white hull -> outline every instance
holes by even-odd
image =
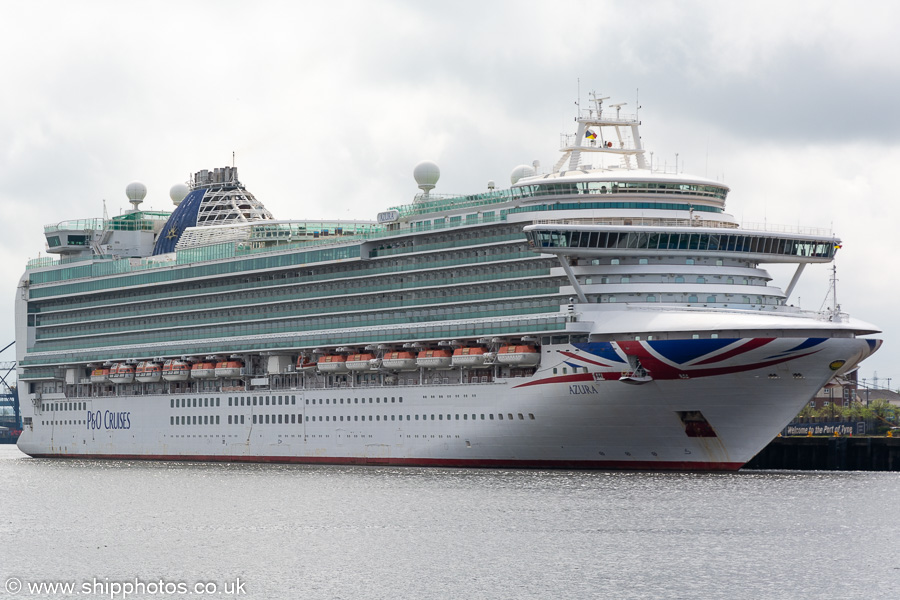
[[[656,379],[639,386],[620,383],[616,365],[573,375],[551,371],[586,353],[570,346],[552,347],[552,356],[533,377],[498,378],[493,383],[323,389],[295,389],[124,397],[44,398],[34,416],[35,427],[26,428],[19,440],[19,449],[33,456],[75,456],[174,459],[483,466],[538,466],[661,469],[737,469],[764,447],[835,372],[835,361],[857,362],[875,350],[865,339],[834,338],[817,344],[814,351],[788,350],[797,346],[798,339],[780,339],[716,363],[728,374],[708,375],[695,370],[696,377]],[[684,415],[702,414],[714,434],[700,437],[688,435]],[[179,407],[197,398],[212,400],[213,407]],[[773,354],[790,355],[791,351],[797,356],[774,364],[764,360]],[[259,397],[259,405],[250,405],[251,396]],[[375,397],[377,402],[356,403]]]

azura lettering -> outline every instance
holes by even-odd
[[[569,385],[569,392],[571,395],[592,394],[598,394],[599,392],[591,385],[581,384],[576,385]]]
[[[105,429],[109,430],[124,429],[130,429],[130,411],[123,412],[101,411],[89,411],[87,414],[87,428],[91,430]]]

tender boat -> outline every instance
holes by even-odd
[[[110,368],[95,368],[91,373],[90,379],[91,383],[107,383],[111,380],[109,380]]]
[[[454,349],[452,360],[452,366],[457,367],[470,367],[483,365],[486,359],[486,352],[484,348],[478,347],[463,347]]]
[[[346,356],[342,355],[325,355],[318,360],[317,367],[320,372],[337,373],[347,372]]]
[[[540,354],[534,346],[526,345],[510,345],[501,347],[496,356],[497,361],[503,364],[518,366],[534,366],[540,364]]]
[[[355,354],[352,354],[347,357],[345,364],[350,371],[371,371],[375,369],[373,366],[372,362],[376,360],[374,354],[368,353],[359,353]]]
[[[452,356],[449,350],[445,349],[437,349],[435,350],[423,350],[419,352],[416,361],[417,365],[421,367],[433,369],[447,369],[451,367],[452,360]]]
[[[194,364],[191,368],[191,379],[211,379],[216,377],[216,363],[205,361]]]
[[[414,371],[418,369],[416,358],[414,354],[407,351],[397,351],[385,353],[382,359],[382,366],[386,369],[398,371]]]
[[[226,361],[220,361],[215,364],[215,377],[220,378],[232,378],[241,376],[244,366],[242,362],[237,360],[230,360]]]

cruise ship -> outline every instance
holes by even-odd
[[[828,230],[741,226],[725,209],[728,185],[651,164],[641,141],[638,115],[593,94],[587,109],[579,106],[575,132],[562,136],[560,160],[545,172],[537,162],[513,169],[510,187],[465,195],[437,195],[438,166],[426,160],[413,169],[419,192],[407,205],[386,202],[375,220],[284,220],[277,218],[240,182],[235,166],[200,171],[171,189],[172,212],[141,210],[147,187],[137,182],[126,187],[131,208],[118,217],[63,221],[45,227],[47,257],[31,260],[16,290],[16,347],[25,427],[17,445],[30,456],[134,459],[444,466],[674,470],[736,470],[761,450],[826,382],[851,370],[879,347],[878,328],[845,315],[837,305],[824,312],[802,311],[788,301],[806,265],[832,262],[842,242]],[[763,265],[796,265],[787,286],[776,285]]]

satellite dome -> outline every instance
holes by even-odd
[[[427,193],[434,188],[440,176],[440,170],[437,164],[432,161],[426,160],[419,163],[414,169],[414,177],[420,189]]]
[[[188,186],[182,183],[174,184],[170,189],[169,194],[170,198],[175,206],[178,206],[187,195],[189,192]]]
[[[147,189],[146,185],[138,181],[136,181],[129,184],[126,188],[126,194],[130,202],[134,203],[135,202],[140,203],[145,197],[147,193]]]
[[[526,165],[520,165],[514,168],[510,176],[511,184],[516,184],[520,179],[533,176],[536,174],[535,170],[532,166]]]

